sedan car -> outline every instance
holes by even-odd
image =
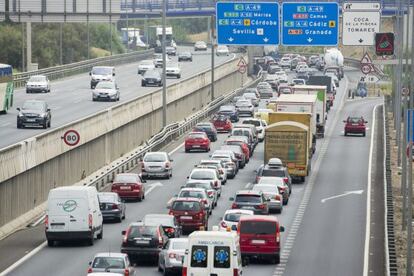
[[[100,209],[103,217],[103,220],[115,220],[119,222],[121,222],[124,218],[125,220],[126,212],[126,206],[123,200],[121,200],[121,199],[117,193],[109,192],[100,192],[99,194],[98,192],[98,197],[100,205]]]
[[[190,132],[185,139],[185,152],[189,152],[192,150],[203,150],[207,152],[210,151],[210,141],[206,133],[202,132]]]
[[[190,176],[187,177],[189,181],[196,181],[210,183],[212,186],[217,192],[219,198],[221,195],[222,187],[222,183],[220,179],[220,174],[218,170],[217,169],[209,168],[194,168],[191,173]]]
[[[92,90],[92,101],[104,100],[111,101],[119,101],[120,99],[120,93],[119,88],[116,84],[115,82],[107,81],[100,81],[96,86],[94,90]]]
[[[205,132],[207,135],[210,141],[213,142],[217,141],[217,131],[213,124],[209,122],[200,122],[202,123],[198,123],[193,129],[193,131],[201,132]]]
[[[162,229],[163,228],[166,235],[170,238],[176,238],[180,237],[182,231],[176,220],[174,216],[166,214],[146,214],[143,219],[144,224],[154,224],[158,223],[162,225]]]
[[[138,74],[143,74],[148,70],[153,70],[155,69],[155,65],[153,60],[144,60],[140,62],[138,66]]]
[[[149,70],[145,72],[141,81],[141,84],[143,87],[151,85],[155,86],[159,86],[159,87],[163,85],[162,78],[160,72],[157,70]]]
[[[172,273],[178,273],[181,275],[182,268],[185,252],[188,248],[188,238],[173,238],[168,241],[159,254],[158,269],[161,273],[162,271],[164,275],[168,275]]]
[[[181,69],[178,63],[170,62],[168,62],[166,68],[166,76],[170,76],[178,78],[178,79],[181,78]]]
[[[176,56],[176,48],[171,46],[167,46],[166,49],[166,51],[167,55],[172,56]]]
[[[172,176],[172,160],[167,152],[147,152],[142,160],[141,165],[141,174],[142,178],[157,177],[164,177],[168,179]]]
[[[162,68],[163,66],[163,58],[162,54],[156,54],[154,55],[154,59],[155,67],[158,68]],[[172,61],[171,60],[171,58],[167,55],[164,57],[166,58],[166,62]]]
[[[144,184],[146,181],[142,179],[140,175],[135,173],[121,173],[116,175],[114,180],[111,186],[111,191],[117,193],[122,198],[128,199],[133,198],[131,199],[136,199],[141,202],[145,197],[145,188]]]
[[[206,42],[202,41],[197,41],[196,43],[195,41],[194,47],[194,51],[205,51],[207,50],[207,46]]]
[[[37,75],[35,76],[31,76],[27,82],[26,85],[26,93],[30,93],[39,92],[47,93],[50,92],[50,82],[47,76],[41,75]]]
[[[219,224],[219,231],[228,231],[229,228],[232,231],[237,231],[237,226],[240,219],[240,217],[245,216],[254,215],[254,212],[251,210],[235,209],[231,209],[226,211]]]
[[[192,53],[190,52],[182,52],[178,54],[178,60],[179,62],[184,61],[188,61],[192,62],[193,60]]]
[[[229,56],[229,50],[227,46],[225,45],[218,45],[216,51],[216,55],[219,56]]]
[[[103,272],[107,272],[116,273],[115,275],[133,276],[136,275],[135,267],[131,264],[127,254],[111,252],[106,253],[100,253],[96,254],[91,262],[89,262],[88,275],[91,273]]]
[[[51,111],[48,105],[45,101],[35,100],[28,100],[24,102],[24,103],[22,108],[16,108],[19,112],[17,116],[17,128],[40,126],[45,129],[51,126]]]
[[[344,136],[346,136],[349,134],[362,134],[363,137],[367,136],[366,135],[366,124],[368,123],[362,116],[360,117],[353,117],[349,116],[346,120],[342,121],[345,123],[344,130]]]

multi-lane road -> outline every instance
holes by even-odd
[[[356,79],[359,75],[354,71],[347,73],[347,78],[341,81],[334,107],[329,114],[327,124],[327,135],[318,141],[316,153],[312,161],[312,172],[304,184],[294,184],[292,195],[288,205],[278,217],[287,230],[282,236],[282,249],[281,264],[275,266],[265,263],[252,262],[244,268],[244,275],[363,275],[364,261],[368,176],[369,153],[370,149],[374,106],[381,103],[381,99],[366,99],[351,101],[344,99],[347,88],[347,79]],[[114,251],[119,252],[121,241],[121,231],[125,229],[129,223],[138,220],[148,213],[167,213],[166,202],[179,191],[194,166],[200,160],[209,158],[209,153],[185,153],[180,140],[168,147],[174,159],[174,176],[169,180],[151,180],[146,184],[148,193],[144,202],[127,203],[127,219],[121,223],[105,224],[104,238],[91,247],[81,244],[66,245],[50,248],[46,245],[42,226],[26,229],[0,242],[0,271],[5,269],[28,252],[37,247],[27,260],[20,261],[8,275],[85,275],[89,260],[98,252]],[[236,177],[223,187],[222,197],[209,220],[209,226],[218,224],[220,218],[231,205],[229,197],[234,195],[237,190],[247,188],[252,185],[254,178],[254,170],[263,163],[263,142],[257,148],[251,161]],[[344,137],[342,120],[349,115],[361,115],[369,121],[368,137]],[[159,275],[156,265],[141,263],[137,265],[139,275]],[[217,142],[213,143],[212,150],[217,149],[228,135],[222,134]],[[10,252],[11,245],[15,248],[14,252]]]
[[[120,102],[93,102],[90,86],[90,75],[86,73],[51,82],[51,93],[25,94],[25,88],[16,89],[15,94],[13,108],[7,115],[0,115],[0,148],[13,144],[34,136],[48,130],[42,129],[17,129],[16,123],[17,113],[16,108],[21,107],[24,101],[30,99],[46,100],[51,108],[52,116],[52,128],[58,127],[102,110],[119,103]],[[116,66],[116,79],[117,83],[120,88],[121,97],[120,101],[121,103],[154,91],[161,88],[157,87],[141,87],[141,76],[137,75],[138,63],[131,63],[124,65]],[[193,62],[180,62],[182,71],[181,79],[186,79],[211,67],[211,58],[210,51],[203,53],[197,53],[193,55]],[[216,57],[216,66],[219,66],[230,59],[234,58],[234,53],[229,56],[222,56]],[[180,81],[174,78],[167,78],[167,85]],[[190,47],[179,47],[177,51],[190,50]],[[177,61],[177,57],[172,57],[172,61]]]

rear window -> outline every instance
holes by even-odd
[[[215,246],[214,249],[214,267],[217,268],[230,268],[230,247],[226,246]]]
[[[197,191],[198,192],[194,191],[182,191],[181,193],[180,191],[179,197],[183,197],[196,198],[203,199],[204,197],[202,193]]]
[[[123,269],[125,268],[125,264],[123,258],[111,257],[96,257],[92,265],[93,268],[112,269]]]
[[[260,121],[256,120],[247,120],[243,121],[243,124],[250,124],[256,126],[260,126],[260,124],[261,126]]]
[[[172,206],[172,210],[179,211],[200,211],[200,203],[195,201],[175,201]]]
[[[102,202],[113,202],[117,201],[117,196],[115,195],[102,195],[98,194],[99,201]]]
[[[138,177],[134,175],[116,175],[114,182],[123,183],[134,183],[138,182]]]
[[[261,203],[262,199],[260,195],[237,195],[236,198],[236,202],[243,203],[243,202],[250,203]]]
[[[208,247],[206,246],[199,246],[193,245],[191,251],[191,267],[196,267],[205,268],[207,267],[208,251]]]
[[[215,178],[214,172],[212,171],[196,171],[192,173],[190,178],[192,179],[199,180],[210,180]]]
[[[203,134],[199,133],[201,134],[189,134],[188,137],[192,139],[204,139],[206,137],[205,134]]]
[[[159,153],[150,153],[152,154],[148,154],[144,157],[144,161],[147,162],[162,162],[166,161],[166,157],[165,154]]]
[[[211,189],[211,185],[207,183],[188,183],[187,182],[186,187],[192,188],[196,188]]]
[[[262,176],[267,177],[265,176],[276,177],[285,177],[285,172],[282,170],[274,170],[264,169],[262,172]]]
[[[152,237],[157,235],[157,231],[158,227],[156,226],[151,226],[144,225],[140,226],[131,226],[128,238],[147,237]]]
[[[249,136],[249,132],[248,130],[236,129],[234,131],[233,129],[232,135],[235,136]]]
[[[276,232],[276,224],[275,222],[261,221],[243,221],[241,224],[240,229],[240,233],[247,234],[264,234],[262,235],[269,234],[275,234]]]
[[[227,221],[233,222],[237,222],[239,221],[241,216],[246,214],[238,213],[229,213],[225,215],[224,220]]]

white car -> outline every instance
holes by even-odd
[[[169,62],[166,66],[166,76],[172,76],[178,78],[178,79],[181,78],[181,71],[180,67],[178,63]]]
[[[163,66],[163,61],[162,54],[155,54],[154,61],[155,67],[158,68],[162,68]],[[166,61],[167,63],[171,61],[171,59],[167,54],[166,56]]]
[[[308,66],[305,64],[300,64],[302,65],[297,65],[296,69],[296,73],[307,72],[308,70]]]
[[[256,118],[251,118],[253,119],[247,119],[243,120],[242,124],[251,124],[255,126],[257,130],[258,133],[257,134],[259,140],[261,143],[264,139],[265,135],[265,128],[267,127],[267,123],[264,120]]]
[[[221,195],[222,185],[218,171],[213,169],[205,168],[194,168],[188,178],[189,181],[191,181],[206,182],[212,184],[212,186],[217,191],[219,198]]]
[[[92,100],[95,101],[102,100],[115,101],[119,101],[120,99],[120,93],[119,88],[116,84],[115,82],[109,81],[100,81],[96,86],[94,90],[92,90]]]
[[[212,166],[216,167],[219,171],[220,178],[222,182],[223,185],[225,185],[227,181],[227,175],[225,169],[224,162],[219,160],[201,160],[198,166]]]
[[[253,116],[254,114],[254,106],[251,101],[251,100],[242,98],[236,102],[235,106],[239,114],[239,115],[246,114]]]
[[[280,66],[283,68],[290,68],[291,64],[291,59],[288,57],[283,57],[280,61]]]
[[[217,49],[216,50],[216,55],[219,56],[228,56],[229,54],[229,50],[227,46],[225,45],[218,45]]]
[[[228,227],[232,231],[237,231],[237,226],[241,216],[249,216],[254,215],[254,211],[253,210],[235,209],[231,209],[226,211],[219,224],[219,231],[228,231]]]
[[[41,75],[37,75],[35,76],[31,76],[29,80],[27,81],[26,86],[26,93],[41,92],[47,93],[50,92],[50,82],[47,76]]]
[[[205,51],[207,50],[207,46],[206,42],[202,41],[197,41],[196,43],[195,41],[194,47],[194,51]]]
[[[288,77],[285,71],[278,71],[280,72],[276,72],[275,74],[277,78],[280,81],[278,82],[283,82],[287,83],[288,81]]]
[[[153,60],[144,60],[140,62],[138,66],[138,74],[144,74],[147,70],[151,70],[155,69],[155,65]]]
[[[254,106],[258,106],[259,104],[259,100],[257,96],[256,97],[256,93],[252,93],[249,92],[245,93],[244,93],[242,97],[246,99],[252,100],[251,101]]]

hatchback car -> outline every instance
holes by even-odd
[[[271,87],[269,83],[269,87],[258,88],[259,95],[261,99],[268,99],[273,97],[274,95],[272,87]]]
[[[170,238],[176,238],[180,237],[181,233],[181,228],[178,224],[174,216],[166,214],[146,214],[142,220],[144,224],[161,224],[162,228],[163,228],[166,235]]]
[[[247,119],[243,120],[242,124],[248,124],[253,125],[256,127],[258,139],[260,143],[261,142],[264,140],[265,134],[265,129],[267,126],[267,125],[265,121],[260,119],[253,118],[251,119]]]
[[[367,136],[366,135],[366,124],[368,123],[362,116],[360,117],[353,117],[349,116],[346,120],[342,121],[345,123],[344,130],[344,135],[346,136],[349,134],[362,134],[363,137]]]
[[[205,51],[207,50],[207,46],[206,42],[202,41],[197,41],[196,43],[195,41],[194,47],[194,51]]]
[[[281,246],[281,232],[284,232],[284,227],[281,226],[277,218],[273,216],[244,216],[240,218],[237,231],[240,239],[240,247],[242,258],[248,258],[252,257],[257,258],[264,258],[268,259],[273,263],[277,264],[280,262]]]
[[[37,75],[35,76],[31,76],[27,82],[26,85],[26,93],[33,93],[38,92],[49,93],[50,91],[50,82],[47,76],[41,75]]]
[[[51,126],[51,111],[48,105],[45,101],[35,100],[26,100],[21,108],[17,108],[18,112],[17,119],[17,128],[19,129],[25,127],[41,126],[45,129]]]
[[[141,163],[141,174],[142,178],[159,177],[164,177],[168,179],[173,176],[172,175],[173,170],[172,165],[172,161],[173,161],[167,152],[147,152],[144,156]]]
[[[226,210],[226,211],[224,215],[221,219],[219,225],[219,231],[228,231],[229,229],[232,231],[237,231],[237,226],[240,219],[240,217],[245,216],[254,215],[254,212],[251,210],[235,209]]]
[[[159,86],[159,87],[163,85],[162,79],[161,75],[159,71],[154,69],[155,70],[147,70],[144,74],[141,81],[141,84],[143,87],[151,85],[154,86]]]
[[[186,187],[188,188],[182,188],[179,192],[176,198],[195,198],[199,199],[203,202],[205,210],[206,210],[209,217],[212,213],[213,207],[213,202],[211,198],[208,195],[205,189],[201,188],[190,188]]]
[[[100,205],[100,209],[103,217],[103,220],[116,220],[121,223],[124,218],[125,220],[126,212],[126,206],[123,200],[121,200],[121,199],[117,193],[109,192],[100,192],[99,194],[98,192],[98,197]]]
[[[239,115],[246,115],[253,116],[254,112],[254,106],[251,101],[252,100],[245,99],[241,99],[237,101],[235,105],[237,110],[238,110]]]
[[[168,62],[166,68],[166,76],[169,77],[174,77],[178,79],[181,78],[181,69],[179,64],[174,62]]]
[[[170,209],[169,214],[174,216],[181,227],[182,227],[183,231],[206,230],[208,229],[208,215],[203,203],[200,199],[192,198],[177,198],[171,205]]]
[[[193,129],[193,131],[200,132],[205,132],[207,135],[210,141],[213,142],[217,141],[217,131],[213,124],[209,122],[201,122],[203,123],[198,123]]]
[[[143,183],[147,183],[139,174],[131,173],[122,173],[116,175],[114,180],[111,186],[111,192],[118,193],[121,198],[130,199],[136,199],[141,202],[145,197],[145,187]]]
[[[182,53],[178,53],[178,60],[179,62],[184,61],[188,61],[192,62],[193,60],[193,58],[191,52],[180,52]]]
[[[264,196],[263,192],[259,191],[245,190],[241,190],[237,192],[235,197],[230,197],[230,200],[233,201],[231,208],[234,209],[239,209],[252,210],[256,214],[269,215],[269,210],[268,201]]]
[[[232,124],[228,116],[226,115],[214,115],[211,121],[218,132],[231,132],[232,128]]]
[[[192,150],[203,150],[207,152],[211,151],[210,150],[210,140],[205,132],[191,132],[186,136],[185,141],[185,152],[189,152]]]
[[[134,266],[131,264],[127,254],[121,253],[109,252],[107,253],[100,253],[96,254],[91,262],[89,262],[88,275],[91,273],[103,272],[107,272],[116,273],[116,275],[132,276],[137,275]]]
[[[226,144],[226,145],[221,146],[219,150],[224,151],[229,151],[233,152],[239,163],[239,167],[242,168],[244,168],[247,162],[248,157],[245,154],[243,150],[241,145],[237,144],[230,145]]]
[[[168,46],[167,45],[166,50],[167,55],[172,56],[176,56],[176,48],[172,46]]]
[[[163,248],[159,254],[158,271],[163,272],[164,275],[169,275],[173,273],[181,273],[183,264],[184,257],[186,250],[188,250],[188,238],[173,238],[168,241]]]
[[[127,230],[122,231],[123,238],[121,246],[121,253],[127,254],[131,261],[133,260],[137,261],[143,258],[155,259],[158,262],[159,253],[168,241],[168,237],[165,233],[161,225],[157,223],[155,224],[146,224],[142,222],[135,222],[130,224]]]
[[[216,51],[216,55],[219,56],[229,56],[230,52],[229,53],[229,48],[225,45],[218,45]]]
[[[235,107],[236,106],[230,105],[225,105],[220,107],[218,112],[216,113],[220,115],[225,115],[229,117],[232,123],[240,121],[239,120],[239,116],[238,112]]]
[[[109,101],[119,101],[120,99],[120,93],[119,88],[115,82],[109,81],[100,81],[96,86],[94,90],[92,90],[92,101],[104,100]]]
[[[265,199],[268,201],[269,211],[270,212],[272,211],[276,211],[277,213],[281,213],[283,209],[283,196],[280,194],[278,186],[269,184],[257,184],[252,187],[253,192],[254,191],[261,191],[264,195]]]
[[[212,156],[211,155],[211,160],[218,160],[224,162],[224,167],[228,178],[233,179],[236,175],[238,171],[237,160],[235,162],[232,158],[230,154],[221,152],[214,152]]]
[[[246,158],[246,163],[248,163],[250,159],[251,155],[248,144],[248,139],[244,136],[231,136],[223,143],[226,145],[239,145],[241,148]]]

